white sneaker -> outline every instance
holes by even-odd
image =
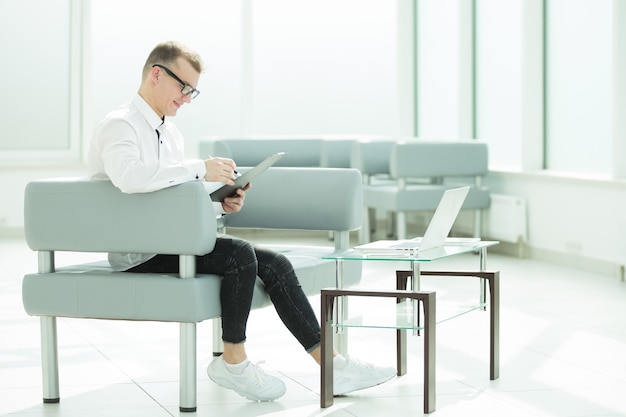
[[[207,372],[210,379],[224,388],[232,389],[240,395],[252,401],[272,401],[282,396],[286,391],[286,386],[279,378],[266,374],[259,366],[249,362],[243,373],[240,375],[230,372],[226,367],[223,357],[219,356],[208,367]]]
[[[334,360],[333,376],[334,381],[333,390],[335,395],[343,395],[358,390],[367,388],[381,384],[389,380],[395,376],[397,372],[394,367],[378,367],[371,364],[362,362],[357,359],[338,355]]]

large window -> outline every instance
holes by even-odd
[[[0,136],[0,158],[3,162],[16,163],[41,158],[49,162],[79,155],[72,145],[72,130],[78,123],[71,110],[76,98],[72,96],[77,90],[78,86],[72,76],[77,75],[71,61],[73,32],[75,22],[71,0],[62,0],[51,2],[44,0],[5,0],[0,3],[0,27],[3,34],[0,38],[0,48],[4,55],[0,88],[3,98],[0,102],[0,123],[3,132]]]
[[[461,105],[460,100],[461,81],[460,74],[460,37],[461,15],[458,2],[433,0],[422,0],[417,3],[417,69],[416,73],[417,81],[417,135],[422,138],[435,139],[447,138],[456,139],[460,134]]]
[[[523,101],[522,90],[522,53],[523,25],[522,0],[477,0],[476,4],[475,19],[476,48],[475,57],[476,79],[475,89],[476,137],[489,143],[491,167],[496,168],[518,170],[522,168],[522,107]]]
[[[109,111],[129,99],[138,89],[144,59],[155,44],[166,39],[180,40],[200,52],[208,67],[199,84],[202,94],[175,119],[190,143],[186,148],[194,156],[195,140],[214,135],[290,135],[341,134],[416,135],[425,138],[464,138],[472,135],[489,143],[491,167],[524,170],[546,169],[586,174],[608,174],[625,171],[613,165],[615,149],[621,149],[617,108],[623,107],[624,95],[616,86],[624,54],[619,51],[619,3],[613,0],[418,0],[320,0],[314,3],[289,0],[185,0],[178,9],[168,0],[49,1],[43,0],[5,0],[0,3],[0,44],[9,56],[19,57],[18,65],[4,64],[0,87],[7,98],[0,106],[3,134],[0,138],[0,160],[79,160],[82,141],[88,141],[95,124]],[[171,18],[183,9],[184,18]]]
[[[186,0],[184,18],[172,19],[173,10],[171,0],[135,1],[111,0],[92,3],[92,92],[94,124],[110,110],[128,99],[138,89],[143,63],[151,48],[160,41],[170,39],[180,40],[200,52],[208,67],[199,84],[202,94],[176,116],[176,123],[188,140],[187,152],[193,154],[195,140],[208,136],[222,135],[355,134],[395,134],[398,122],[398,105],[396,4],[387,0],[321,0],[314,3],[285,0],[244,1]]]
[[[251,46],[253,73],[249,98],[254,106],[246,127],[249,133],[264,134],[352,134],[356,133],[395,134],[397,119],[397,70],[396,3],[388,0],[319,0],[312,2],[285,0],[252,1],[252,27]]]
[[[184,43],[199,52],[205,62],[207,69],[198,86],[201,93],[192,103],[185,106],[176,118],[177,126],[190,141],[211,134],[224,134],[239,121],[241,94],[240,89],[240,62],[241,6],[239,2],[212,0],[188,0],[175,4],[167,0],[132,1],[122,0],[109,0],[91,2],[91,96],[93,112],[88,122],[92,127],[111,110],[129,100],[139,87],[143,65],[149,53],[157,43],[168,40],[176,40]],[[195,148],[188,144],[187,151],[194,155]]]
[[[561,171],[608,174],[612,172],[612,85],[613,31],[612,0],[546,0],[546,168]]]

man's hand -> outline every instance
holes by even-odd
[[[204,161],[206,169],[206,173],[204,177],[205,180],[211,182],[220,182],[229,185],[235,185],[233,180],[237,177],[235,173],[236,165],[232,159],[216,157],[215,158],[211,158]]]
[[[244,204],[245,197],[246,191],[251,188],[251,184],[247,184],[244,188],[238,189],[236,191],[236,196],[226,197],[222,203],[222,207],[226,213],[232,213],[240,211]]]

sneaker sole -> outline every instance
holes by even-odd
[[[252,401],[263,402],[268,402],[273,401],[279,398],[285,394],[286,388],[279,394],[270,398],[265,397],[263,398],[252,395],[245,391],[242,391],[237,385],[233,385],[230,380],[227,379],[217,378],[211,375],[210,370],[207,373],[210,379],[215,383],[225,388],[230,389],[234,391],[239,395],[247,399]]]
[[[366,383],[364,382],[360,384],[349,385],[349,384],[344,385],[343,389],[339,390],[334,390],[334,396],[340,396],[348,394],[352,392],[369,388],[377,386],[382,384],[392,379],[396,374],[376,380],[369,381]]]

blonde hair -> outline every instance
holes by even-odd
[[[144,80],[155,64],[170,65],[174,63],[180,57],[184,58],[198,73],[202,73],[204,69],[204,65],[200,55],[182,44],[175,41],[166,41],[158,44],[149,55],[144,65],[142,73],[142,78]]]

